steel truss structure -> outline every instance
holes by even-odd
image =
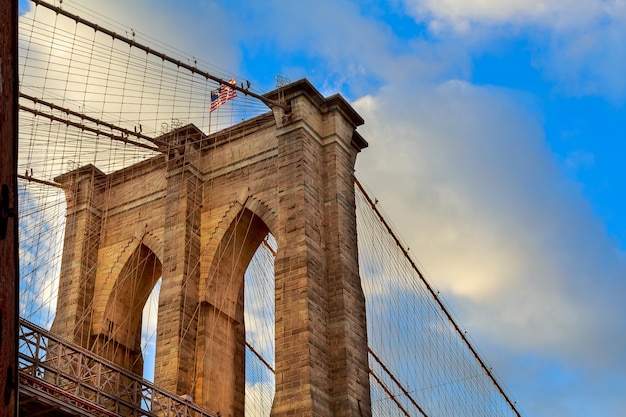
[[[123,416],[127,417],[214,417],[186,399],[161,389],[151,383],[80,347],[62,340],[48,331],[25,320],[20,318],[19,331],[19,383],[20,395],[27,399],[36,399],[58,410],[73,414],[103,417]]]

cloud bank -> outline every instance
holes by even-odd
[[[367,122],[363,132],[371,147],[360,155],[357,167],[410,246],[411,251],[460,316],[460,321],[491,350],[486,360],[501,364],[497,354],[506,355],[511,373],[531,384],[554,364],[539,363],[550,357],[566,369],[573,368],[586,375],[611,374],[626,367],[622,352],[626,347],[624,328],[621,295],[625,293],[626,265],[614,242],[607,238],[603,225],[594,216],[578,185],[566,179],[546,145],[538,116],[524,107],[514,93],[496,88],[478,87],[462,81],[452,80],[436,86],[407,87],[387,86],[378,95],[364,97],[354,103]],[[534,403],[533,415],[581,415],[564,406],[559,413]],[[593,395],[573,378],[567,388],[585,397]],[[606,415],[620,415],[609,407]],[[547,387],[554,387],[549,378],[544,380]],[[534,372],[523,369],[533,363]]]
[[[623,102],[626,97],[626,81],[622,75],[626,72],[626,50],[621,46],[626,35],[626,4],[621,0],[591,0],[587,1],[565,0],[511,0],[505,1],[471,0],[403,0],[405,10],[419,22],[426,22],[431,33],[438,39],[455,39],[476,44],[489,43],[496,39],[528,37],[533,54],[534,65],[543,71],[546,78],[558,84],[561,91],[574,96],[590,95],[605,96],[616,102]]]
[[[618,416],[626,414],[622,404],[625,369],[626,325],[620,298],[625,292],[626,258],[595,216],[581,192],[581,185],[567,179],[544,136],[540,98],[525,92],[472,83],[472,58],[492,51],[503,42],[521,39],[528,41],[532,66],[553,86],[553,94],[567,96],[593,95],[622,105],[626,96],[626,48],[626,4],[622,1],[557,1],[403,0],[389,14],[405,14],[426,31],[404,36],[400,28],[377,18],[378,2],[368,2],[370,9],[350,1],[318,1],[314,8],[293,2],[241,2],[236,10],[224,2],[107,3],[106,15],[136,24],[135,28],[233,71],[240,71],[270,90],[274,75],[282,74],[292,79],[308,76],[324,93],[340,91],[350,98],[367,123],[359,129],[371,145],[359,157],[357,169],[377,197],[421,264],[483,349],[524,409],[534,416]],[[567,166],[595,163],[592,155],[573,155]]]

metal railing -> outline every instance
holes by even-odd
[[[78,410],[88,415],[112,417],[116,416],[125,417],[214,417],[193,403],[168,392],[104,359],[83,348],[64,341],[48,331],[25,320],[20,318],[19,335],[19,371],[20,391],[62,404],[70,409]]]

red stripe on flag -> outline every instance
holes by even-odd
[[[237,97],[237,91],[234,89],[224,84],[220,86],[219,92],[217,95],[217,90],[213,90],[211,93],[211,99],[210,112],[215,110],[228,101]],[[236,85],[236,80],[233,78],[231,78],[228,83],[232,85]]]

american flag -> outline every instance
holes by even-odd
[[[237,97],[237,91],[234,89],[226,85],[221,85],[219,89],[211,90],[211,97],[210,112],[212,112],[218,108],[223,104],[232,99]],[[227,82],[232,85],[236,85],[236,81],[233,77]]]

